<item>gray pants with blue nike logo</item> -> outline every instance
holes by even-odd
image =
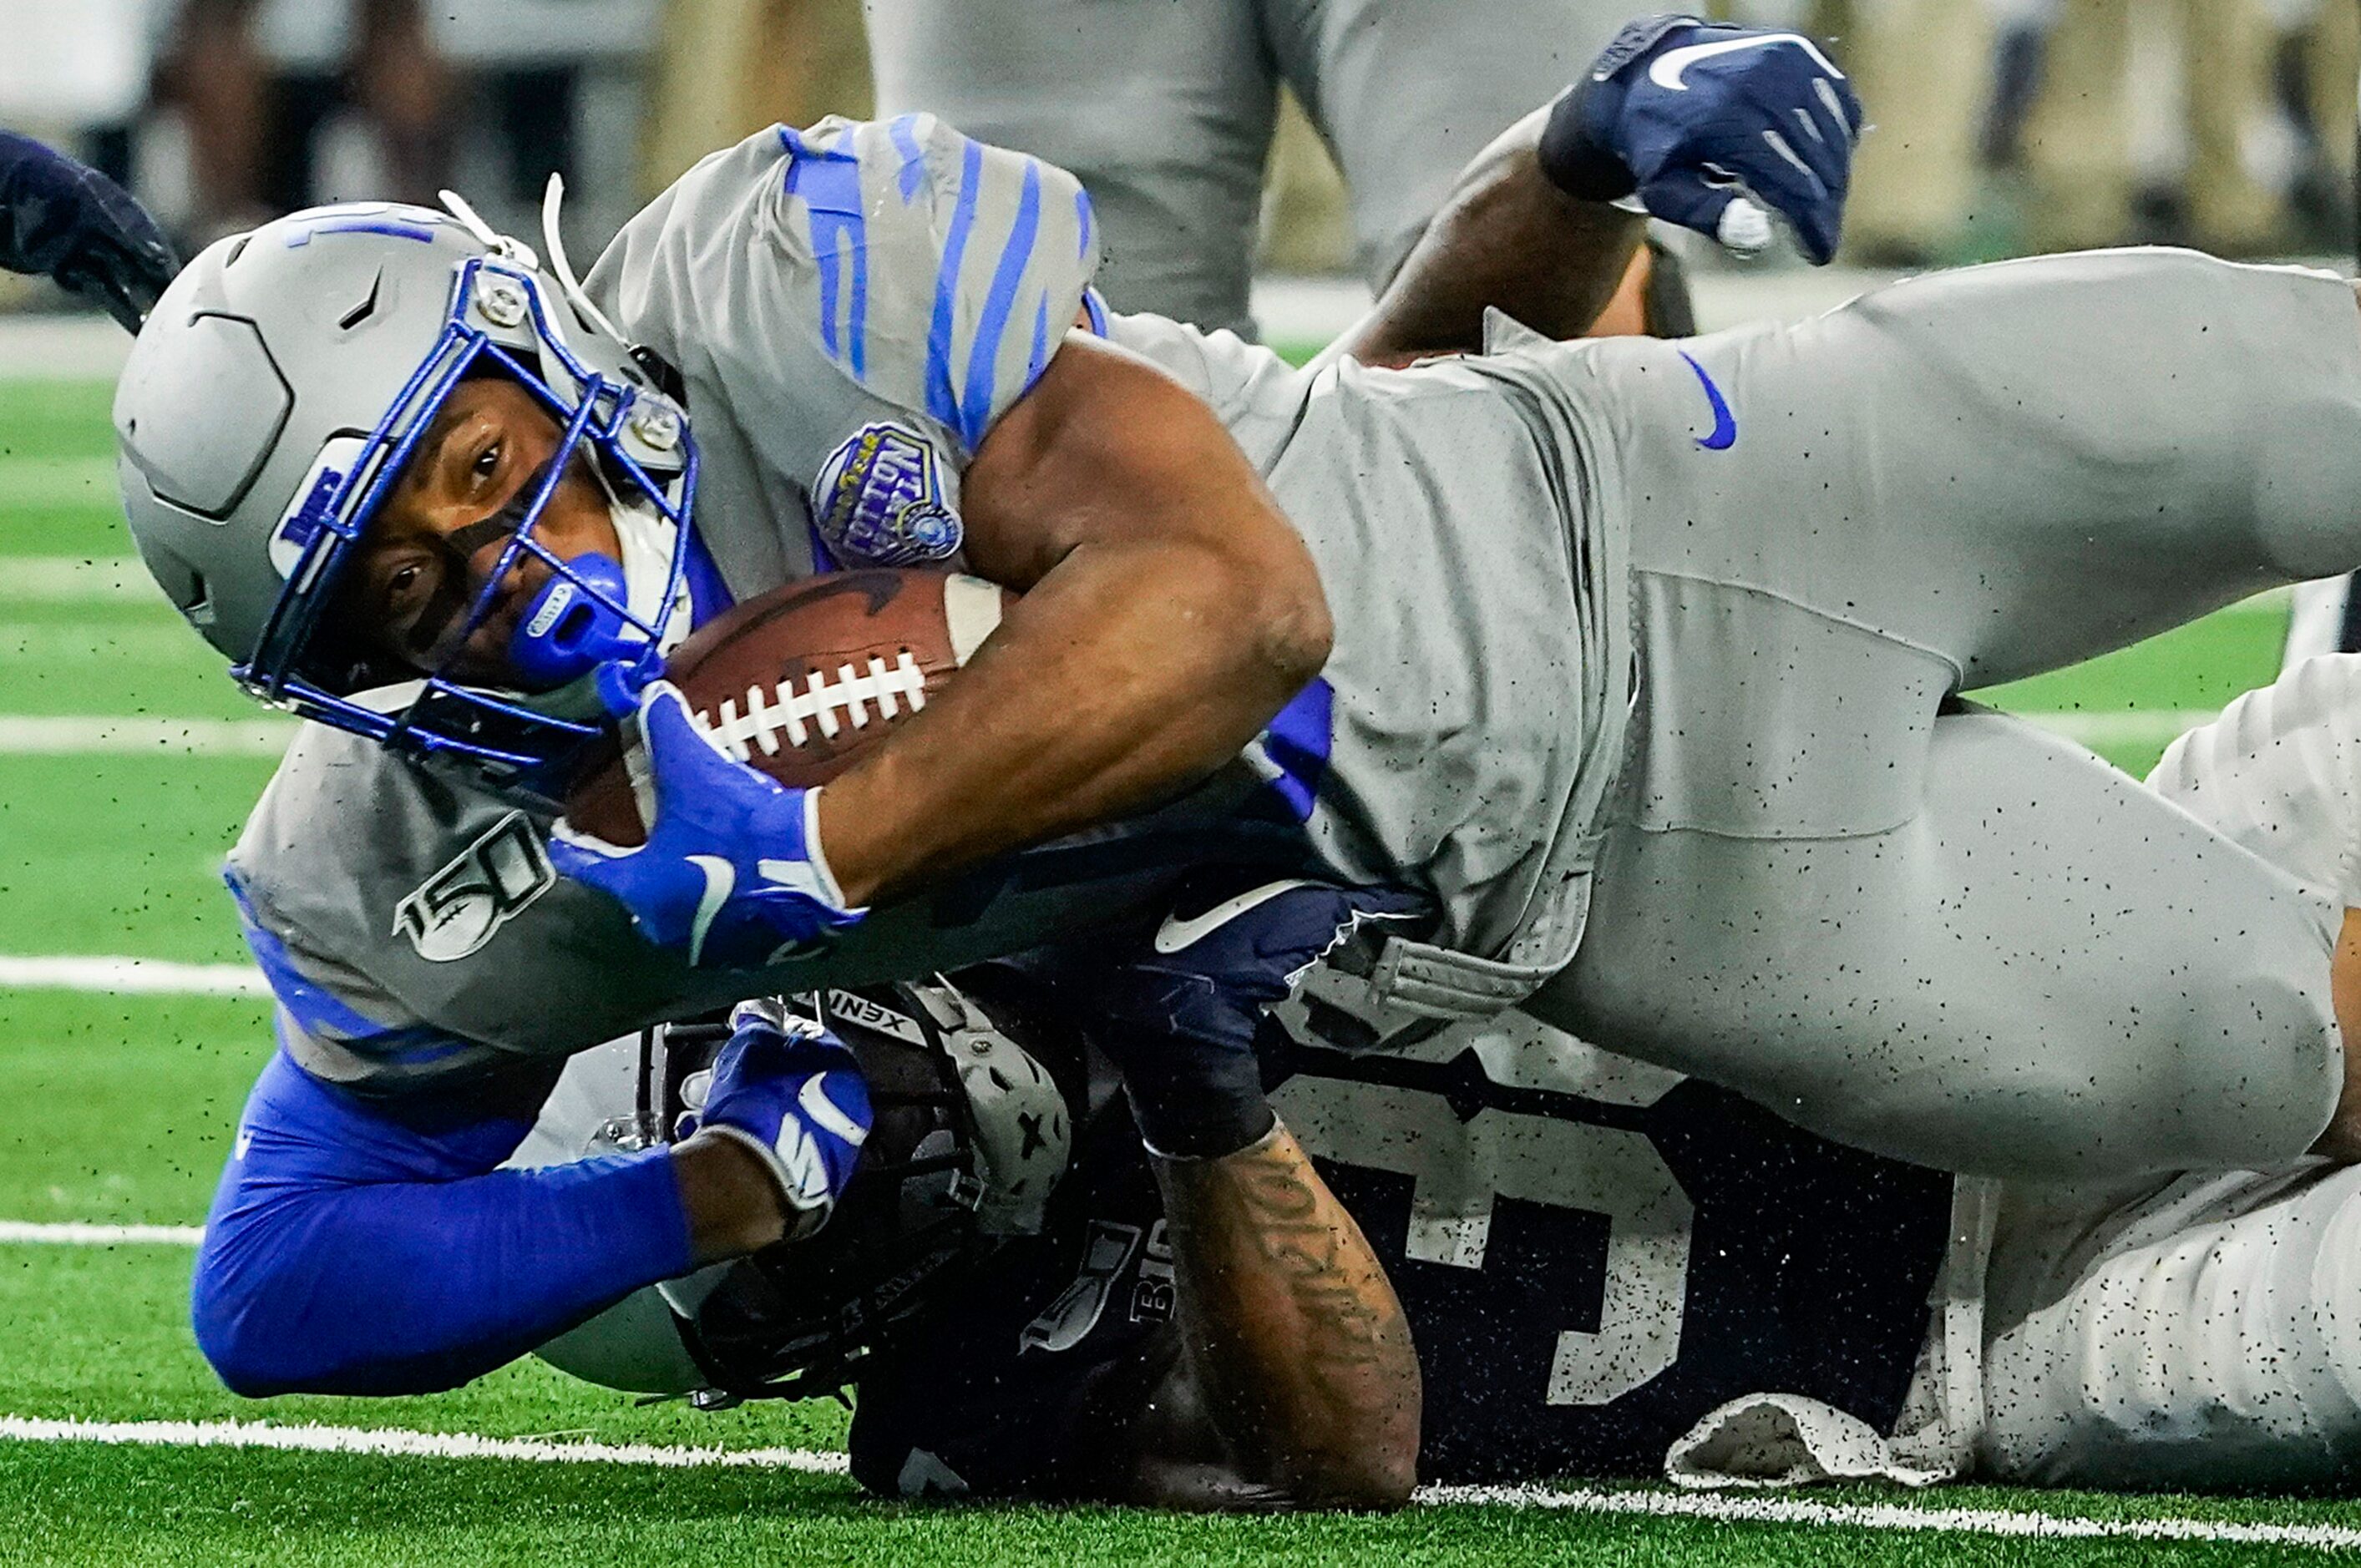
[[[2343,1078],[2328,974],[2339,909],[2078,748],[2011,718],[1963,708],[1954,694],[2092,657],[2265,588],[2361,565],[2361,317],[2351,287],[2323,274],[2230,266],[2180,252],[2115,252],[2007,264],[1896,285],[1811,322],[1671,344],[1631,342],[1553,351],[1595,356],[1582,375],[1603,490],[1629,509],[1640,674],[1626,770],[1607,811],[1589,929],[1574,965],[1534,999],[1531,1010],[1603,1046],[1740,1088],[1817,1131],[1900,1157],[2009,1175],[2258,1166],[2297,1155],[2323,1130]]]

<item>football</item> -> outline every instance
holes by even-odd
[[[880,569],[829,574],[778,588],[737,606],[692,634],[667,661],[667,675],[680,687],[699,727],[726,751],[785,785],[810,788],[836,776],[939,692],[999,624],[1011,594],[980,578],[936,571]],[[644,841],[647,784],[634,747],[597,767],[566,796],[566,819],[577,829],[625,847]]]

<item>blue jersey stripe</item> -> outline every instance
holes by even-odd
[[[710,553],[693,524],[688,527],[684,576],[690,594],[692,628],[701,625],[733,607],[735,599]]]
[[[1048,325],[1049,299],[1045,291],[1038,302],[1027,378],[1027,388],[1038,378],[1047,363],[1049,335]]]
[[[1008,239],[1003,249],[971,351],[965,393],[961,406],[963,443],[971,453],[981,444],[993,417],[996,401],[999,354],[1023,278],[1029,265],[1040,225],[1040,164],[1027,159],[1018,207]]]
[[[858,155],[840,149],[814,150],[794,131],[782,126],[778,134],[790,157],[785,189],[806,203],[810,242],[819,274],[821,345],[831,358],[846,359],[837,327],[844,288],[845,249],[851,254],[850,306],[846,335],[850,340],[849,367],[857,381],[865,376],[865,325],[867,281],[867,248]]]
[[[1079,230],[1077,258],[1086,262],[1090,259],[1094,237],[1094,211],[1087,191],[1078,188],[1074,199],[1076,219]]]
[[[365,1016],[300,973],[280,939],[262,925],[244,886],[234,873],[225,876],[238,908],[244,938],[280,1004],[300,1028],[333,1039],[372,1042],[393,1039],[417,1031],[395,1030]]]
[[[970,140],[965,147],[959,195],[946,237],[929,330],[927,385],[928,412],[939,422],[955,430],[961,428],[959,399],[951,379],[950,362],[955,328],[959,281],[968,236],[974,222],[983,165],[981,146]]]
[[[897,177],[899,194],[905,207],[914,202],[923,188],[925,178],[924,151],[916,136],[917,115],[904,115],[890,122],[889,132],[899,155]]]

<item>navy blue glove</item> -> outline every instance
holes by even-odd
[[[1383,888],[1342,888],[1298,880],[1258,883],[1229,872],[1200,876],[1184,884],[1144,953],[1113,966],[1093,965],[1086,980],[1104,1030],[1097,1036],[1123,1075],[1139,1132],[1153,1151],[1173,1157],[1218,1157],[1247,1146],[1268,1132],[1274,1119],[1264,1095],[1254,1038],[1270,1006],[1289,999],[1304,971],[1345,944],[1424,925],[1430,906],[1416,894]]]
[[[817,843],[817,790],[788,789],[727,754],[699,731],[677,686],[657,679],[639,694],[637,716],[655,795],[654,819],[644,845],[629,850],[557,825],[548,846],[556,871],[616,898],[651,943],[681,954],[691,966],[736,970],[761,969],[859,921],[867,911],[847,907]]]
[[[787,1240],[807,1235],[823,1226],[851,1178],[874,1117],[865,1082],[852,1052],[825,1026],[788,1013],[775,998],[741,1003],[730,1015],[733,1034],[716,1058],[709,1074],[692,1075],[682,1090],[693,1108],[676,1131],[676,1142],[701,1131],[734,1139],[754,1152],[775,1179],[791,1216]]]
[[[1539,147],[1543,170],[1560,188],[1581,200],[1612,202],[1634,198],[1646,213],[1710,236],[1733,250],[1751,253],[1768,246],[1772,228],[1758,201],[1784,216],[1808,260],[1826,265],[1837,250],[1855,143],[1863,124],[1862,108],[1847,78],[1813,41],[1796,33],[1705,24],[1690,16],[1656,16],[1631,22],[1552,111]]]
[[[69,291],[103,305],[126,329],[135,333],[180,268],[179,258],[149,214],[115,182],[82,163],[21,134],[0,132],[0,266],[17,273],[46,274]]]

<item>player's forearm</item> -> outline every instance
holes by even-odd
[[[1484,310],[1496,306],[1536,331],[1565,339],[1583,334],[1609,303],[1644,236],[1645,219],[1608,204],[1575,200],[1544,176],[1536,151],[1548,111],[1541,110],[1511,127],[1471,161],[1447,202],[1371,311],[1327,352],[1372,362],[1430,352],[1480,350]]]
[[[1215,1161],[1156,1160],[1173,1247],[1185,1356],[1201,1401],[1247,1482],[1296,1507],[1389,1508],[1405,1502],[1414,1483],[1422,1409],[1421,1375],[1406,1319],[1384,1271],[1353,1219],[1329,1192],[1291,1135],[1279,1127],[1251,1148]]]
[[[969,561],[978,573],[1025,593],[949,691],[821,794],[821,841],[845,898],[856,905],[893,896],[989,855],[1058,836],[1164,799],[1232,759],[1324,664],[1331,637],[1325,601],[1310,554],[1212,411],[1162,374],[1110,348],[1068,345],[1027,400],[996,428],[968,473]]]

